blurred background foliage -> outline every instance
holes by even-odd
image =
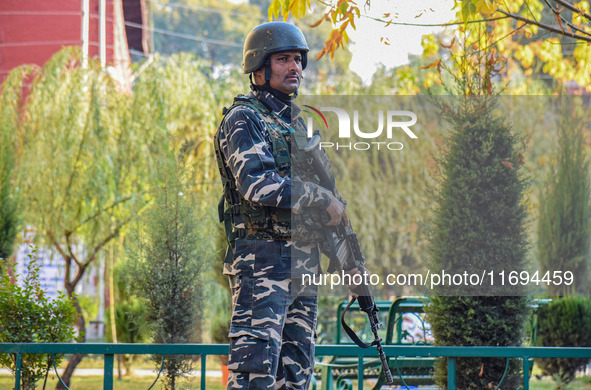
[[[221,118],[222,107],[230,105],[235,94],[248,92],[248,78],[240,72],[241,48],[244,36],[252,27],[266,20],[269,2],[260,0],[237,4],[227,1],[200,0],[150,1],[154,27],[205,38],[198,40],[154,33],[155,56],[135,61],[132,92],[123,92],[94,59],[82,68],[80,53],[70,47],[59,52],[42,68],[16,68],[1,88],[1,137],[16,146],[0,149],[3,170],[2,189],[9,183],[15,187],[10,199],[19,199],[21,218],[10,216],[13,225],[22,220],[37,227],[39,239],[58,251],[72,267],[67,283],[75,285],[87,267],[98,267],[106,243],[116,246],[114,266],[116,332],[124,339],[145,339],[120,326],[122,316],[140,311],[130,292],[120,288],[121,273],[125,273],[123,245],[132,221],[141,220],[155,199],[155,163],[172,151],[184,171],[183,183],[204,239],[199,242],[199,253],[207,253],[201,277],[203,296],[203,340],[223,340],[216,331],[227,322],[229,293],[220,269],[225,248],[222,226],[217,222],[217,204],[221,191],[211,138]],[[406,147],[402,152],[343,154],[329,152],[341,194],[349,201],[348,209],[373,273],[384,275],[395,272],[424,270],[427,263],[427,228],[438,165],[437,157],[447,130],[437,122],[438,113],[434,110],[432,123],[419,130],[419,143]],[[351,53],[342,49],[315,61],[333,27],[328,23],[307,27],[324,14],[324,8],[315,2],[311,8],[297,16],[311,48],[310,61],[300,93],[304,95],[383,95],[387,96],[448,94],[443,85],[452,77],[438,69],[443,65],[455,72],[470,72],[454,63],[453,56],[462,56],[456,33],[464,28],[463,40],[475,39],[468,26],[456,26],[435,35],[427,33],[423,38],[423,55],[411,56],[409,65],[378,69],[368,85],[349,69]],[[553,94],[565,91],[568,70],[578,66],[563,46],[545,44],[530,25],[496,46],[492,54],[507,59],[492,80],[505,94]],[[535,225],[540,213],[540,194],[546,177],[553,174],[557,161],[558,125],[547,117],[548,98],[509,96],[502,102],[514,132],[524,145],[523,162],[530,181],[524,201],[528,211],[529,257],[536,260],[537,240]],[[581,136],[583,156],[590,156],[591,130],[585,120],[572,130]],[[334,324],[332,311],[340,297],[322,297],[328,318],[320,319],[320,332]],[[516,26],[505,18],[486,26],[499,38]],[[577,105],[579,117],[588,119],[588,100],[574,96],[570,102]],[[417,292],[377,288],[375,293],[380,299]],[[401,97],[410,110],[421,110],[420,100]],[[581,88],[589,88],[589,82],[582,76],[577,79]],[[573,55],[584,55],[578,45]],[[396,50],[395,45],[384,46],[384,50]],[[334,339],[324,333],[322,340]]]

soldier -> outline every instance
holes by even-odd
[[[237,96],[231,108],[224,111],[224,117],[214,138],[214,142],[225,194],[220,204],[220,218],[225,224],[229,244],[223,271],[229,276],[233,306],[230,334],[230,348],[228,389],[307,389],[310,384],[314,361],[314,341],[317,312],[317,286],[302,286],[301,274],[319,272],[320,255],[319,244],[323,238],[319,214],[326,213],[324,225],[332,226],[348,220],[344,205],[325,188],[318,185],[305,160],[303,149],[307,142],[304,121],[298,117],[299,108],[291,101],[297,94],[307,62],[308,47],[304,36],[298,28],[286,22],[269,22],[256,27],[246,37],[243,55],[243,70],[251,80],[251,93]],[[291,174],[297,167],[298,177]]]

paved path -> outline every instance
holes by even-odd
[[[83,376],[103,376],[104,370],[100,369],[83,368],[81,369],[76,369],[74,375]],[[133,369],[133,376],[140,377],[147,377],[151,376],[156,378],[157,374],[157,371],[148,369]],[[220,377],[221,379],[222,374],[220,370],[207,370],[206,377],[209,378]],[[11,375],[11,373],[8,369],[4,368],[0,368],[0,375]],[[193,376],[201,377],[201,372],[198,368]],[[114,375],[116,378],[118,374],[116,367],[114,370]],[[59,369],[58,372],[61,374],[63,370]]]

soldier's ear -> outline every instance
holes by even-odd
[[[261,85],[265,83],[265,74],[264,76],[265,71],[265,67],[263,66],[256,70],[252,73],[254,77],[254,81],[256,85]]]

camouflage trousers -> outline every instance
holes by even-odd
[[[314,364],[315,332],[317,314],[317,286],[302,286],[300,278],[288,277],[282,274],[264,272],[265,267],[257,272],[240,272],[229,276],[232,293],[233,310],[229,336],[230,340],[229,378],[227,388],[244,390],[261,389],[309,389]],[[259,252],[259,260],[272,254]]]

